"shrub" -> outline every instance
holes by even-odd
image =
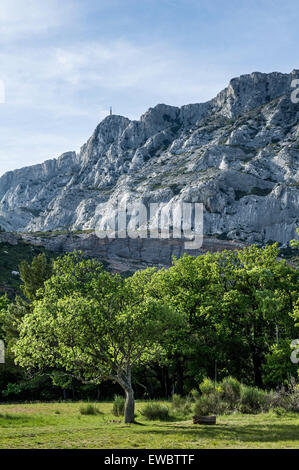
[[[272,409],[272,412],[278,417],[284,416],[287,412],[287,410],[285,408],[281,407],[277,407]]]
[[[146,419],[151,420],[159,420],[164,421],[170,419],[169,408],[166,406],[156,402],[148,402],[150,403],[146,404],[141,413]]]
[[[241,385],[237,380],[232,377],[228,377],[224,379],[223,379],[221,383],[221,398],[228,403],[229,403],[231,409],[234,409],[240,398],[241,390]]]
[[[199,386],[199,388],[203,395],[207,395],[211,394],[215,392],[215,384],[212,380],[208,378],[204,378],[204,379]]]
[[[239,410],[243,413],[257,413],[261,411],[267,407],[267,403],[268,399],[267,393],[255,387],[253,387],[242,385],[241,389],[241,393],[239,406]]]
[[[87,405],[81,406],[79,410],[81,415],[95,415],[102,414],[102,412],[95,406],[91,404],[89,404]]]
[[[119,395],[115,395],[114,397],[113,408],[113,414],[118,417],[120,416],[124,416],[125,406],[125,399],[124,397]]]
[[[190,398],[184,398],[177,394],[174,394],[172,398],[172,405],[173,409],[179,413],[186,415],[191,412],[191,403]]]
[[[299,385],[292,381],[288,385],[288,389],[284,386],[280,389],[270,393],[270,403],[269,407],[273,409],[278,408],[282,408],[288,411],[292,411],[299,412]]]
[[[194,411],[195,415],[204,416],[213,415],[217,415],[227,413],[229,408],[228,404],[222,401],[217,394],[211,394],[207,395],[201,395],[196,402],[194,407]]]
[[[196,389],[192,389],[190,393],[193,400],[196,401],[200,396],[200,394],[198,390]]]
[[[292,411],[299,412],[299,384],[294,383],[290,383],[292,384],[289,384],[289,404],[290,408],[288,408]]]

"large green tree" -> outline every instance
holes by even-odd
[[[231,374],[243,380],[251,381],[260,386],[262,382],[262,366],[266,356],[273,344],[279,343],[280,338],[292,338],[295,334],[294,322],[291,317],[298,294],[298,285],[299,273],[285,262],[277,260],[278,252],[276,245],[260,249],[255,245],[242,250],[233,252],[211,253],[195,258],[187,255],[174,262],[174,266],[167,270],[161,270],[154,275],[155,295],[160,299],[172,304],[176,309],[187,316],[189,326],[181,355],[181,371],[183,365],[182,381],[197,374],[214,376]]]
[[[155,270],[149,269],[139,272],[127,279],[105,272],[95,260],[84,260],[77,254],[70,254],[55,261],[51,278],[45,282],[43,289],[39,290],[33,304],[32,311],[25,315],[19,328],[20,336],[14,348],[16,360],[22,367],[58,368],[86,383],[97,383],[109,379],[119,384],[123,389],[126,397],[125,422],[130,423],[134,421],[134,391],[132,385],[132,372],[135,366],[145,365],[164,356],[168,344],[173,343],[173,336],[182,324],[183,319],[163,301],[150,295],[148,288]]]

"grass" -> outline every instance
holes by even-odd
[[[112,413],[112,403],[104,402],[94,404],[101,413],[94,415],[80,415],[80,409],[87,403],[65,403],[44,403],[4,405],[0,405],[0,449],[35,448],[43,449],[48,448],[57,449],[112,448],[139,448],[150,449],[199,448],[299,448],[299,414],[289,413],[280,416],[270,413],[255,415],[246,415],[236,414],[217,417],[217,426],[192,425],[191,415],[183,421],[176,421],[164,422],[146,420],[140,412],[147,402],[136,402],[137,421],[139,424],[124,425],[122,418],[115,418]]]

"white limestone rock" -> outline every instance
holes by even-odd
[[[108,116],[98,125],[93,134],[78,154],[69,152],[56,159],[46,161],[42,164],[9,172],[0,178],[0,226],[9,231],[44,231],[67,228],[71,230],[94,228],[101,218],[109,218],[115,209],[118,197],[149,202],[169,202],[173,200],[203,202],[205,206],[204,219],[204,230],[206,235],[222,234],[229,238],[262,243],[269,239],[276,240],[285,245],[295,236],[295,229],[299,224],[299,105],[291,102],[291,81],[299,76],[299,70],[289,74],[275,73],[265,74],[257,72],[232,79],[227,87],[208,103],[190,104],[180,108],[161,104],[149,109],[137,122],[121,116]],[[99,214],[99,203],[102,210]]]

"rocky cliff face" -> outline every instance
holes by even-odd
[[[54,252],[57,254],[79,250],[88,258],[96,258],[105,263],[106,268],[114,272],[132,272],[149,266],[168,267],[172,265],[174,256],[180,258],[185,252],[194,256],[198,256],[207,252],[211,252],[227,250],[238,250],[243,248],[244,244],[236,241],[222,240],[211,237],[204,237],[202,248],[195,250],[186,250],[183,239],[143,239],[139,238],[133,239],[128,238],[124,239],[115,239],[111,240],[99,238],[93,233],[74,233],[58,234],[54,233],[34,234],[25,233],[21,234],[5,233],[0,233],[0,245],[17,247],[21,243],[29,249],[35,250],[43,248],[50,252]],[[17,270],[19,265],[17,263],[12,267]]]
[[[254,73],[230,80],[229,86],[208,103],[187,105],[179,108],[161,104],[149,109],[137,122],[121,116],[108,116],[100,123],[91,137],[78,154],[70,152],[41,164],[7,173],[0,178],[0,224],[6,231],[46,231],[58,229],[84,230],[94,228],[102,216],[97,210],[98,204],[104,204],[104,215],[113,212],[118,196],[133,201],[165,203],[171,201],[200,202],[204,204],[204,231],[206,235],[251,242],[278,241],[284,245],[295,236],[295,229],[299,224],[299,105],[291,102],[291,81],[299,76],[299,70],[289,74],[275,73],[266,74]]]

